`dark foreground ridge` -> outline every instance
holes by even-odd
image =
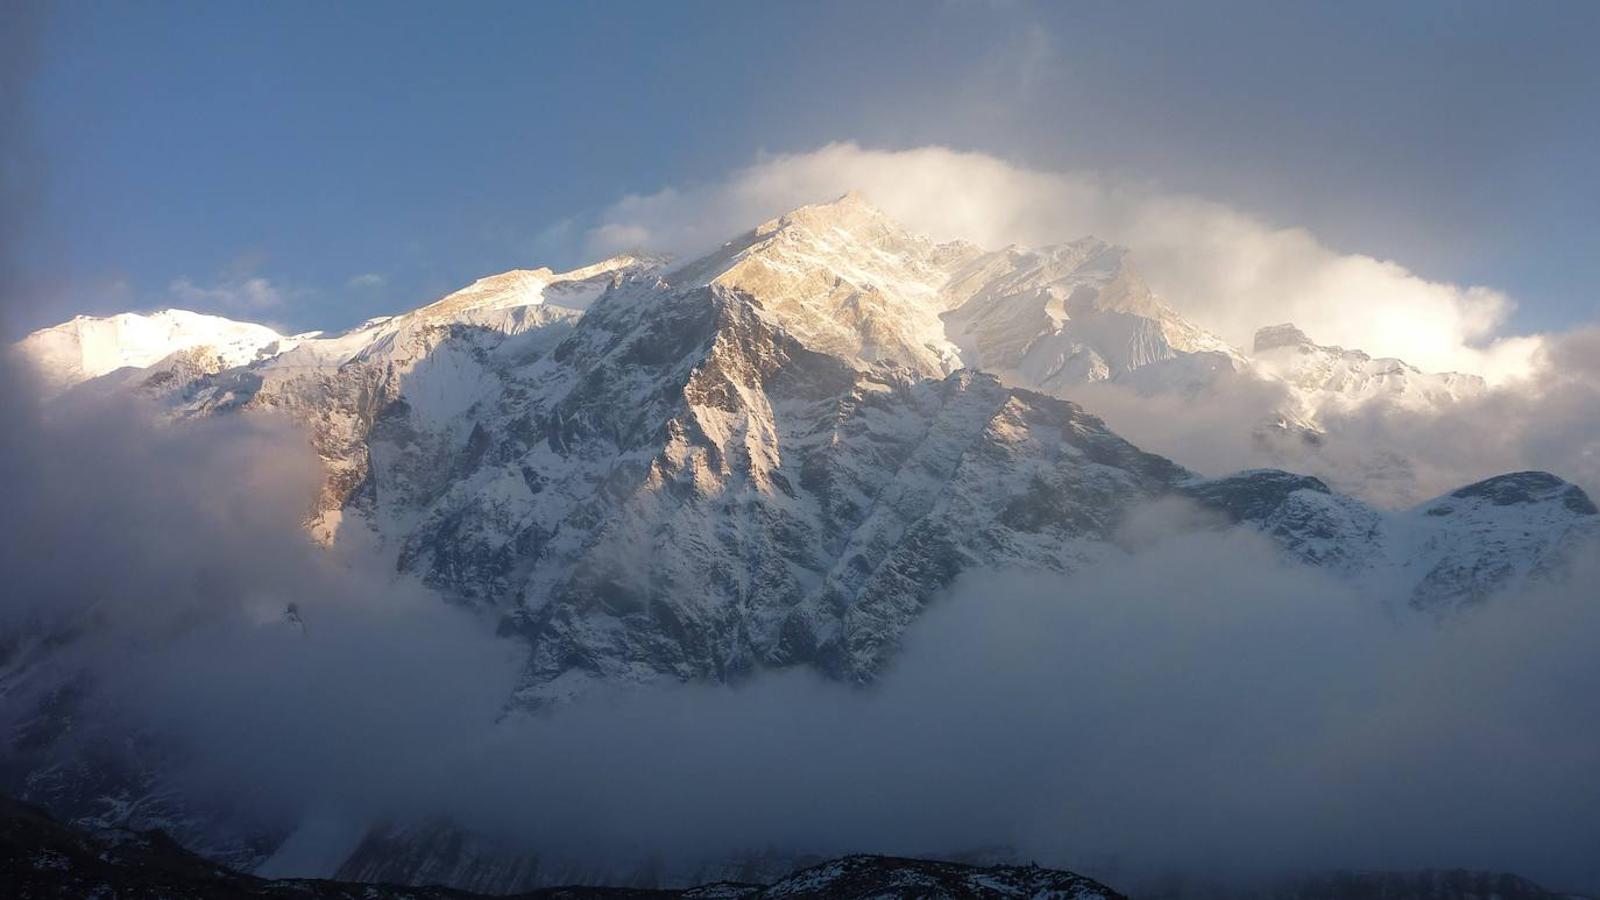
[[[234,898],[310,898],[314,900],[471,900],[485,896],[451,889],[299,879],[268,880],[232,871],[191,854],[161,832],[108,831],[92,833],[62,825],[36,807],[0,796],[0,890],[14,900],[98,897],[134,900],[230,900]],[[846,857],[803,869],[771,885],[720,883],[679,890],[589,887],[548,888],[512,896],[521,900],[564,900],[568,898],[684,898],[690,900],[809,900],[813,898],[1051,898],[1055,900],[1126,900],[1125,896],[1082,875],[1032,866],[976,866],[945,862],[863,855]]]
[[[222,867],[188,851],[159,831],[110,830],[91,832],[60,824],[39,808],[0,795],[0,896],[16,900],[95,897],[125,900],[227,900],[238,898],[302,898],[306,900],[483,900],[491,896],[446,888],[305,879],[263,879]],[[1070,872],[1031,866],[980,866],[950,862],[856,854],[802,869],[770,885],[723,882],[684,889],[621,888],[586,886],[548,888],[501,897],[505,900],[577,900],[581,898],[675,898],[686,900],[800,900],[890,898],[925,900],[994,900],[998,898],[1032,898],[1036,900],[1130,900],[1126,896],[1094,880]],[[1281,882],[1268,889],[1156,892],[1152,898],[1195,900],[1587,900],[1553,892],[1517,875],[1454,870],[1450,871],[1324,873]]]

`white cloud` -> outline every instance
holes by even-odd
[[[348,284],[349,288],[368,290],[382,288],[386,283],[386,278],[379,273],[369,272],[356,275],[349,279]]]
[[[206,286],[197,284],[187,277],[176,279],[168,288],[175,302],[186,307],[203,307],[243,310],[265,310],[280,306],[285,298],[284,292],[264,277],[254,276],[246,278],[228,279]]]
[[[1261,425],[1290,402],[1285,385],[1244,374],[1222,377],[1197,395],[1143,394],[1123,384],[1101,383],[1074,388],[1067,395],[1101,417],[1116,432],[1143,449],[1163,455],[1204,475],[1220,475],[1246,468],[1281,467],[1318,476],[1336,489],[1384,507],[1409,506],[1470,483],[1502,473],[1524,470],[1545,470],[1575,483],[1596,498],[1600,492],[1600,326],[1588,326],[1548,336],[1531,359],[1528,377],[1505,380],[1481,394],[1427,409],[1377,398],[1349,409],[1327,408],[1319,412],[1320,439],[1310,445],[1286,433],[1275,439]]]
[[[1133,248],[1136,263],[1159,292],[1185,314],[1247,349],[1257,327],[1292,320],[1320,342],[1357,347],[1379,356],[1398,356],[1426,369],[1472,371],[1497,379],[1524,372],[1542,342],[1536,337],[1505,337],[1500,331],[1514,305],[1510,297],[1494,288],[1429,281],[1394,261],[1335,251],[1303,228],[1273,226],[1217,201],[1162,191],[1152,184],[1087,172],[1050,172],[1025,168],[987,154],[932,147],[893,151],[867,149],[846,141],[808,152],[764,157],[719,182],[626,196],[608,208],[589,236],[591,250],[602,254],[638,246],[684,253],[701,252],[784,210],[856,190],[910,227],[940,239],[963,238],[987,247],[1048,244],[1092,234]]]
[[[657,233],[642,225],[615,223],[606,223],[595,228],[591,235],[592,242],[597,245],[613,248],[617,251],[624,251],[659,243]]]

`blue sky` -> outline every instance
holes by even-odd
[[[184,304],[297,329],[340,326],[418,304],[482,275],[512,267],[584,262],[583,226],[622,195],[715,181],[766,152],[801,152],[841,139],[888,150],[934,144],[989,153],[1033,168],[1108,171],[1221,201],[1274,224],[1306,226],[1331,248],[1395,259],[1427,278],[1493,286],[1517,298],[1514,330],[1554,329],[1600,317],[1600,53],[1600,3],[1220,4],[957,2],[834,4],[636,3],[530,4],[64,3],[45,10],[33,50],[37,64],[23,91],[33,192],[24,262],[29,303],[11,329],[37,327],[78,313]],[[274,304],[251,310],[226,299],[253,281],[270,286]]]

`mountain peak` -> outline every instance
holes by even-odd
[[[1403,408],[1431,409],[1481,395],[1488,387],[1481,377],[1458,373],[1427,373],[1398,358],[1376,358],[1359,349],[1317,343],[1295,325],[1286,323],[1260,328],[1254,338],[1255,365],[1260,372],[1284,382],[1294,390],[1292,416],[1313,428],[1324,410],[1350,409],[1376,398]]]
[[[584,309],[616,279],[631,271],[642,271],[659,267],[664,261],[660,258],[639,254],[623,253],[580,268],[558,273],[547,267],[532,269],[516,269],[478,279],[468,286],[452,293],[416,311],[418,316],[425,319],[456,318],[466,313],[498,310],[547,303],[574,309]]]
[[[870,203],[858,191],[850,191],[829,202],[804,205],[768,221],[757,227],[754,234],[764,237],[786,229],[795,228],[812,231],[825,235],[843,232],[859,239],[890,233],[909,238],[913,236],[903,225]]]
[[[863,193],[856,189],[850,189],[827,205],[853,206],[871,206]]]
[[[852,191],[830,202],[799,207],[761,225],[709,255],[669,273],[665,279],[678,289],[712,285],[730,288],[757,299],[765,315],[779,322],[809,348],[864,363],[894,362],[929,376],[939,376],[961,366],[955,348],[947,339],[939,315],[950,306],[940,292],[955,269],[982,251],[960,243],[939,244],[908,229]]]
[[[1282,347],[1316,346],[1306,333],[1290,322],[1259,328],[1255,334],[1253,351],[1257,353]]]
[[[1483,500],[1495,506],[1523,505],[1559,501],[1565,508],[1579,515],[1592,516],[1600,512],[1582,489],[1548,472],[1536,471],[1524,471],[1498,475],[1453,491],[1448,497],[1464,500]]]

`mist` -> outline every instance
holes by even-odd
[[[1593,494],[1600,494],[1600,326],[1588,325],[1549,338],[1536,355],[1528,376],[1492,387],[1485,395],[1421,413],[1373,403],[1327,419],[1325,426],[1341,440],[1343,452],[1378,447],[1409,460],[1427,493],[1436,493],[1451,486],[1506,471],[1532,468],[1558,473]]]
[[[767,675],[737,687],[684,687],[602,699],[502,728],[485,749],[467,752],[444,800],[457,820],[577,855],[616,847],[694,858],[770,846],[818,852],[946,853],[1005,844],[1043,863],[1089,871],[1130,886],[1171,870],[1245,878],[1332,867],[1465,867],[1518,871],[1555,885],[1594,886],[1600,714],[1589,701],[1600,680],[1592,645],[1600,614],[1580,586],[1597,573],[1591,559],[1567,586],[1502,597],[1444,626],[1287,562],[1254,533],[1188,529],[1193,511],[1160,508],[1127,555],[1067,578],[1000,572],[976,573],[957,583],[910,633],[900,659],[880,682],[864,692],[822,682],[800,671]]]
[[[397,577],[381,558],[318,550],[299,528],[317,481],[303,436],[281,424],[239,417],[176,425],[83,400],[5,433],[5,481],[22,489],[4,510],[5,630],[71,634],[64,651],[46,658],[13,648],[6,669],[7,718],[26,717],[28,690],[64,666],[92,673],[76,741],[122,733],[156,733],[172,751],[171,785],[183,795],[280,834],[333,821],[351,842],[367,824],[441,816],[529,851],[602,864],[649,859],[702,862],[775,847],[786,852],[940,854],[1000,846],[1131,889],[1173,870],[1242,879],[1324,867],[1465,867],[1515,871],[1568,890],[1600,886],[1592,852],[1600,832],[1591,810],[1600,793],[1600,662],[1592,652],[1600,614],[1584,586],[1600,575],[1600,555],[1580,560],[1570,581],[1492,600],[1444,623],[1409,613],[1396,596],[1356,589],[1286,560],[1254,532],[1223,528],[1181,503],[1158,504],[1131,521],[1111,559],[1068,577],[999,571],[970,574],[936,599],[880,682],[860,690],[800,670],[764,673],[734,686],[682,685],[604,693],[533,715],[506,707],[523,651],[481,619]]]
[[[1349,409],[1322,409],[1317,422],[1323,433],[1314,444],[1288,434],[1280,440],[1263,439],[1262,430],[1291,399],[1284,386],[1244,374],[1224,374],[1198,396],[1147,394],[1114,382],[1078,386],[1066,393],[1139,447],[1166,456],[1202,474],[1218,476],[1249,467],[1280,467],[1321,477],[1338,490],[1390,508],[1419,503],[1469,483],[1510,471],[1535,470],[1552,472],[1579,485],[1591,495],[1600,495],[1600,327],[1588,326],[1545,338],[1524,376],[1492,386],[1481,395],[1419,409],[1376,398]]]
[[[291,829],[312,802],[336,801],[347,783],[384,792],[383,760],[402,758],[413,743],[442,733],[485,728],[500,713],[521,659],[520,648],[493,635],[494,622],[480,620],[394,572],[392,560],[365,549],[317,547],[303,527],[321,485],[321,465],[302,430],[265,414],[175,422],[135,396],[76,391],[45,406],[30,371],[11,354],[0,355],[0,478],[8,498],[0,508],[0,571],[6,572],[0,617],[0,724],[6,727],[8,770],[26,770],[40,734],[62,729],[42,761],[69,766],[118,743],[151,741],[166,782],[201,807],[225,785],[242,828]],[[63,693],[75,704],[58,727]],[[370,792],[351,803],[366,808],[376,803]]]

